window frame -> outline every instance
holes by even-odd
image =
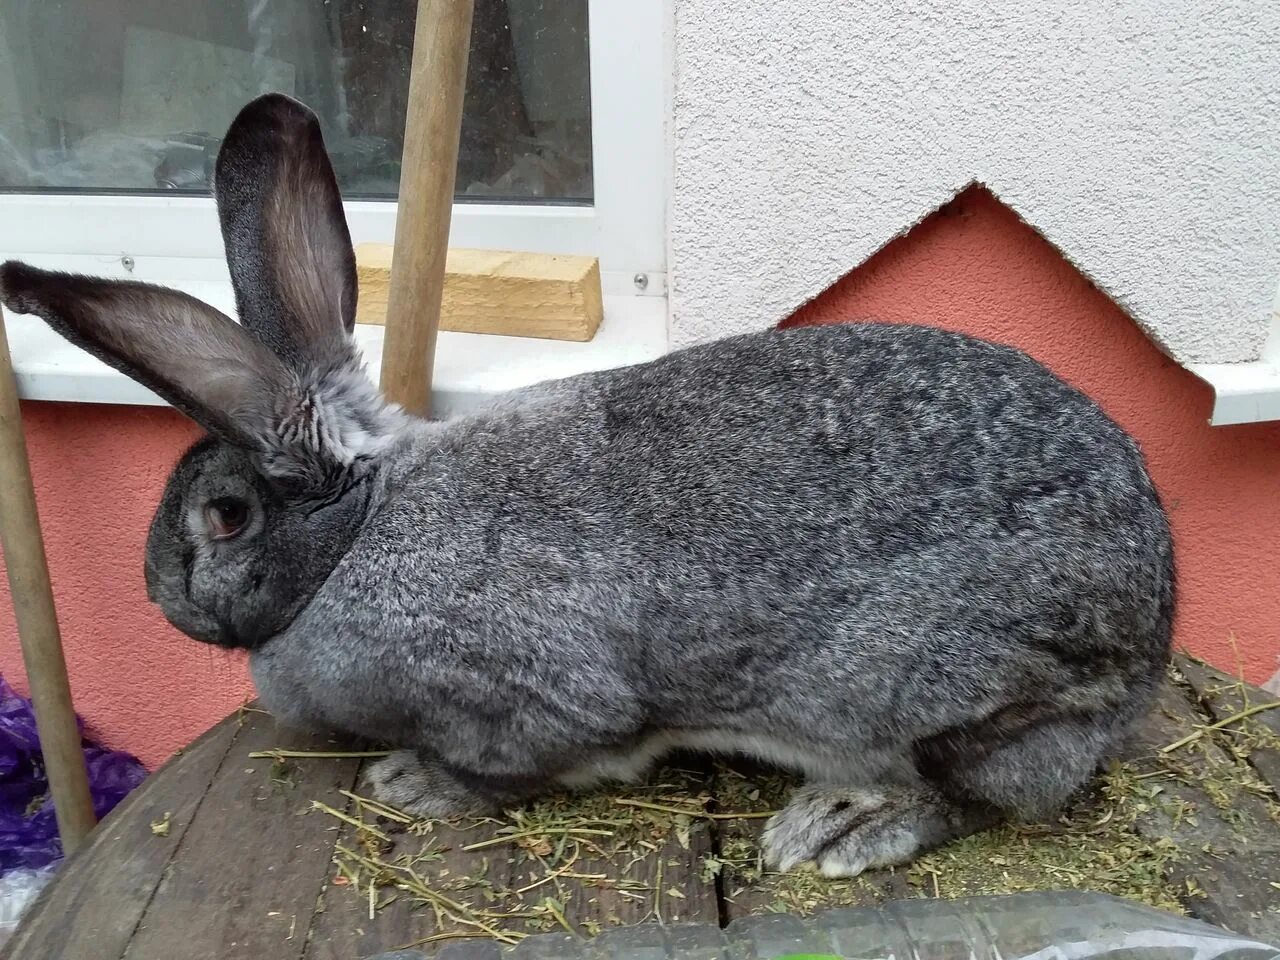
[[[598,256],[606,294],[665,295],[666,255],[665,230],[667,185],[666,112],[669,39],[669,2],[620,3],[616,0],[588,0],[594,199],[593,204],[455,202],[449,242],[454,246]],[[71,257],[113,265],[122,263],[139,278],[173,274],[179,260],[222,260],[224,255],[214,204],[211,197],[157,194],[0,193],[0,257]],[[354,200],[343,202],[354,243],[393,242],[397,204],[390,200]],[[190,264],[196,274],[206,274],[207,267]]]

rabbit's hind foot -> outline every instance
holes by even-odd
[[[818,783],[797,789],[784,809],[770,820],[762,837],[767,866],[784,872],[809,863],[826,877],[853,877],[869,869],[905,863],[926,850],[985,826],[994,818],[989,813],[958,806],[925,784],[890,784],[861,787],[841,787]]]

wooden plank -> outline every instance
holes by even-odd
[[[120,960],[170,860],[181,843],[238,731],[238,719],[233,716],[212,729],[148,778],[97,827],[86,845],[65,863],[54,880],[35,903],[0,955],[5,960],[58,960],[74,956],[78,960]]]
[[[704,862],[713,855],[714,841],[711,820],[685,817],[675,822],[669,813],[616,805],[602,807],[602,816],[628,821],[629,825],[617,828],[618,838],[604,838],[583,844],[571,871],[580,876],[560,878],[523,893],[522,901],[533,910],[551,896],[563,903],[567,923],[579,934],[593,934],[607,928],[650,921],[666,923],[719,923],[720,910],[715,878],[703,872]],[[600,796],[685,809],[705,810],[711,798],[712,776],[706,764],[684,763],[655,773],[644,787],[619,787]],[[509,887],[519,890],[548,876],[542,862],[527,849],[508,847]]]
[[[1153,768],[1174,774],[1160,779],[1161,795],[1137,822],[1138,831],[1153,839],[1170,838],[1183,850],[1183,858],[1169,866],[1169,880],[1186,892],[1182,900],[1190,915],[1266,941],[1280,936],[1280,889],[1271,885],[1280,882],[1280,836],[1276,820],[1276,798],[1252,773],[1245,762],[1224,752],[1213,737],[1201,737],[1174,750],[1167,750],[1209,722],[1188,690],[1166,683],[1155,708],[1140,727],[1146,755],[1157,757]]]
[[[1198,853],[1170,868],[1172,879],[1200,892],[1187,898],[1186,905],[1191,916],[1265,943],[1280,943],[1280,893],[1273,884],[1280,883],[1280,857],[1274,847],[1242,850],[1221,856]]]
[[[438,924],[434,912],[408,895],[389,886],[376,889],[374,917],[370,918],[367,888],[335,882],[338,877],[347,878],[331,869],[325,885],[305,956],[309,960],[354,960],[407,946],[448,931],[457,931],[457,925]],[[463,828],[438,823],[426,837],[410,835],[405,825],[366,812],[360,819],[374,824],[392,839],[379,850],[383,861],[394,862],[404,854],[423,854],[426,859],[414,868],[428,885],[451,899],[469,899],[466,878],[475,878],[486,884],[500,885],[506,876],[491,853],[464,851],[462,847],[493,838],[497,824],[479,824]],[[362,851],[356,828],[344,825],[339,842],[346,849]],[[343,810],[350,815],[361,815],[350,801]]]
[[[585,342],[593,338],[604,316],[599,260],[591,257],[454,248],[448,251],[440,329],[459,332],[528,337]],[[356,319],[358,323],[381,324],[385,322],[390,284],[392,247],[385,244],[361,244],[356,250],[359,293]]]
[[[464,905],[469,918],[479,919],[501,934],[534,933],[565,929],[548,907],[548,899],[574,932],[586,936],[608,927],[645,921],[718,923],[719,912],[714,881],[701,879],[702,860],[712,852],[711,826],[705,819],[688,820],[686,830],[649,832],[655,820],[645,811],[613,804],[610,792],[584,797],[563,798],[513,812],[509,818],[462,825],[433,824],[430,833],[419,837],[390,822],[375,823],[391,840],[377,845],[382,863],[423,856],[414,869],[432,892]],[[329,886],[312,932],[307,960],[348,960],[427,941],[433,937],[482,932],[456,921],[460,912],[445,910],[442,917],[412,894],[387,887],[375,891],[375,916],[370,920],[367,887]],[[694,797],[705,797],[709,780],[701,770],[680,777],[666,770],[644,789],[624,792],[628,798],[676,797],[679,805],[693,809]],[[572,836],[544,831],[553,821],[578,823],[590,832]],[[347,849],[356,849],[353,829],[347,828],[341,842]],[[591,817],[623,824],[615,827],[588,821]],[[504,840],[504,831],[522,835]],[[363,820],[374,822],[367,810]]]
[[[259,712],[220,725],[126,800],[39,901],[3,955],[6,960],[106,960],[190,957],[355,960],[443,932],[458,932],[457,924],[437,924],[433,911],[405,896],[387,905],[392,889],[377,889],[375,919],[369,922],[367,892],[333,884],[331,856],[340,821],[316,812],[302,815],[317,798],[340,810],[347,806],[339,790],[355,781],[356,760],[297,761],[287,770],[274,770],[270,760],[248,760],[248,751],[283,746],[332,748],[314,739],[300,744]],[[437,824],[425,838],[381,824],[393,845],[381,851],[382,860],[427,851],[418,871],[433,890],[468,903],[487,923],[504,930],[539,932],[559,925],[545,905],[550,895],[575,933],[648,920],[712,922],[779,908],[802,910],[930,893],[900,871],[835,882],[753,876],[751,863],[737,854],[755,849],[760,819],[688,820],[687,835],[631,815],[641,808],[617,804],[617,798],[692,809],[710,794],[716,813],[760,812],[781,806],[791,782],[748,767],[743,774],[698,772],[678,782],[668,771],[647,786],[513,811],[511,818],[460,829]],[[1187,689],[1170,684],[1140,729],[1130,764],[1141,774],[1149,764],[1159,790],[1137,827],[1152,839],[1171,838],[1188,852],[1168,869],[1171,881],[1186,888],[1189,913],[1263,940],[1280,941],[1280,839],[1273,818],[1275,798],[1261,781],[1231,782],[1241,763],[1222,749],[1216,733],[1164,755],[1159,751],[1209,722]],[[572,846],[546,830],[558,817],[596,817],[613,837],[579,833]],[[469,851],[462,848],[500,836],[499,831],[528,828],[536,834]],[[702,873],[704,860],[723,864],[718,882]],[[150,831],[170,813],[167,837]],[[358,849],[349,829],[343,844]]]
[[[1218,740],[1234,750],[1247,754],[1248,761],[1280,797],[1280,709],[1264,708],[1268,704],[1278,703],[1278,697],[1242,683],[1239,679],[1200,661],[1184,658],[1178,663],[1181,671],[1215,722],[1227,724],[1215,734]],[[1266,709],[1238,720],[1231,719],[1259,706]]]
[[[1175,749],[1168,749],[1210,722],[1186,691],[1167,683],[1162,689],[1154,710],[1140,723],[1141,740],[1148,754],[1159,758],[1157,768],[1173,775],[1162,779],[1164,803],[1152,809],[1152,834],[1170,836],[1188,848],[1209,846],[1220,852],[1240,852],[1258,847],[1280,845],[1280,834],[1273,819],[1275,797],[1243,761],[1226,753],[1213,737],[1201,737]]]
[[[281,747],[305,750],[330,750],[341,748],[320,737],[302,737],[279,728],[274,719],[259,711],[250,712],[225,762],[212,782],[125,955],[128,960],[171,960],[180,944],[181,955],[192,960],[287,960],[302,957],[322,881],[328,872],[337,831],[329,819],[311,809],[312,800],[341,805],[340,790],[353,786],[358,760],[299,760],[280,764],[269,759],[250,759],[249,753]]]
[[[1242,786],[1242,779],[1250,779],[1234,759],[1221,750],[1212,738],[1201,738],[1169,753],[1163,751],[1209,721],[1181,690],[1168,683],[1162,687],[1154,709],[1138,725],[1142,753],[1151,758],[1151,773],[1160,772],[1161,800],[1138,825],[1152,837],[1167,836],[1188,850],[1207,847],[1221,852],[1246,850],[1266,839],[1265,826],[1272,823],[1268,798]]]

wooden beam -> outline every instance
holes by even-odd
[[[575,341],[591,341],[603,319],[603,303],[598,259],[591,257],[451,248],[448,252],[439,330]],[[389,244],[358,245],[356,255],[359,292],[356,322],[376,325],[385,323],[394,252]]]
[[[17,627],[37,722],[38,734],[64,852],[70,856],[93,828],[95,820],[79,730],[76,723],[21,420],[19,401],[3,321],[0,315],[0,539]]]
[[[430,384],[441,305],[462,118],[474,0],[419,0],[411,69],[391,281],[388,296],[386,332],[381,370],[381,387],[386,397],[411,413],[427,417],[430,412]]]

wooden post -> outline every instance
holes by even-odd
[[[0,539],[23,656],[30,687],[44,761],[64,852],[70,855],[94,827],[95,820],[80,737],[75,718],[23,432],[19,402],[3,320],[0,315]]]
[[[443,290],[459,146],[474,0],[419,0],[410,76],[407,114],[380,384],[386,397],[418,416],[430,416],[431,378]]]

